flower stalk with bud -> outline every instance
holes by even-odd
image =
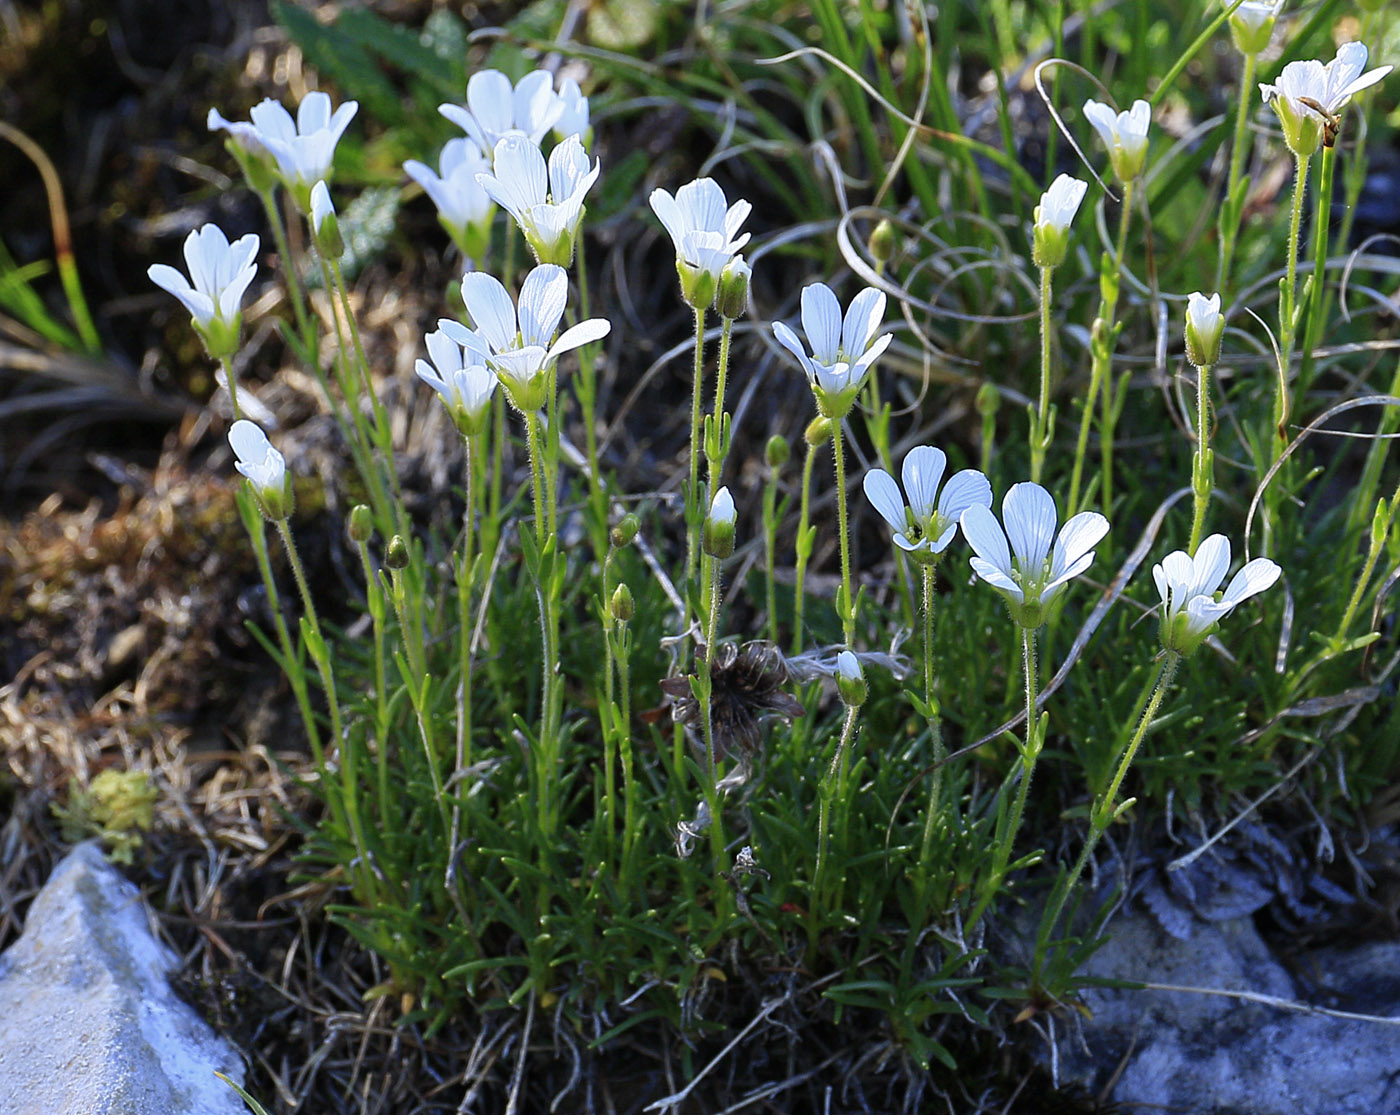
[[[1041,372],[1038,405],[1031,413],[1030,442],[1031,481],[1039,483],[1045,456],[1053,439],[1055,412],[1050,403],[1052,362],[1051,293],[1053,271],[1064,261],[1068,251],[1070,227],[1087,190],[1087,183],[1063,174],[1055,179],[1035,209],[1032,242],[1033,261],[1040,271]]]

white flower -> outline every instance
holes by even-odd
[[[885,294],[872,286],[862,290],[852,301],[843,319],[839,303],[832,291],[824,283],[814,283],[802,289],[801,312],[804,331],[813,351],[810,359],[795,332],[783,322],[772,323],[776,337],[800,362],[813,388],[823,417],[838,419],[848,413],[870,367],[891,342],[891,334],[875,337],[881,326],[886,302]]]
[[[554,147],[547,164],[538,147],[524,136],[508,135],[496,144],[493,171],[478,173],[478,181],[489,195],[513,216],[540,264],[554,263],[567,266],[573,258],[575,238],[584,213],[583,198],[600,173],[600,164],[596,159],[590,169],[588,157],[577,136],[570,136]]]
[[[258,128],[252,122],[239,122],[227,120],[216,108],[210,107],[206,120],[208,130],[226,130],[239,147],[253,155],[262,155],[268,152],[262,144]]]
[[[1183,551],[1170,552],[1152,571],[1159,592],[1163,611],[1162,637],[1165,648],[1184,655],[1191,654],[1216,628],[1216,624],[1244,600],[1272,586],[1281,574],[1280,566],[1266,558],[1254,558],[1238,572],[1217,601],[1215,593],[1230,565],[1230,544],[1224,536],[1215,533],[1200,544],[1194,559]]]
[[[1038,484],[1025,482],[1014,485],[1004,497],[1002,508],[1005,532],[987,507],[975,504],[963,512],[960,520],[965,537],[977,555],[969,560],[975,573],[1009,601],[1014,619],[1024,628],[1038,627],[1044,620],[1044,609],[1063,589],[1067,582],[1087,570],[1094,559],[1093,548],[1109,529],[1107,518],[1095,512],[1082,512],[1069,520],[1056,538],[1057,512],[1052,495]]]
[[[426,335],[424,340],[432,363],[419,358],[415,364],[416,375],[440,396],[460,433],[467,438],[479,434],[483,428],[490,402],[499,378],[485,363],[489,349],[485,341],[473,332],[465,344],[455,339],[440,326],[435,332]]]
[[[566,77],[561,80],[557,97],[561,107],[560,115],[554,124],[554,133],[561,140],[575,134],[587,147],[591,133],[589,100],[583,94],[577,82],[572,78]]]
[[[738,230],[751,212],[751,203],[741,199],[729,206],[720,184],[709,178],[701,178],[681,186],[674,197],[663,188],[653,189],[649,203],[672,239],[676,252],[677,268],[686,302],[698,309],[707,308],[712,302],[721,271],[750,239],[750,234],[739,235]]]
[[[1256,55],[1268,47],[1276,19],[1284,1],[1264,2],[1257,0],[1247,0],[1236,7],[1229,17],[1232,38],[1237,49],[1248,55]],[[1234,0],[1222,0],[1225,7],[1229,7]]]
[[[1074,218],[1087,190],[1087,183],[1062,173],[1053,182],[1034,211],[1033,250],[1034,262],[1039,267],[1057,267],[1063,262],[1068,246],[1069,227]]]
[[[404,163],[405,172],[425,190],[437,209],[440,222],[463,254],[476,260],[485,255],[495,204],[478,179],[477,175],[490,169],[490,164],[475,145],[465,138],[459,137],[448,141],[442,150],[439,161],[440,174],[418,160],[409,160]]]
[[[1130,110],[1115,114],[1108,105],[1092,100],[1087,101],[1084,107],[1085,116],[1099,134],[1108,149],[1112,167],[1119,180],[1126,183],[1141,175],[1146,156],[1148,131],[1151,121],[1151,107],[1147,101],[1138,99]]]
[[[295,120],[281,104],[269,98],[254,106],[250,114],[260,142],[275,158],[282,179],[303,212],[308,211],[310,190],[316,181],[330,179],[335,147],[357,111],[357,102],[348,101],[331,113],[331,99],[325,92],[313,91],[302,100]]]
[[[1367,48],[1357,41],[1340,46],[1334,59],[1325,65],[1315,60],[1295,61],[1285,66],[1276,84],[1259,84],[1264,102],[1272,105],[1280,119],[1286,143],[1297,156],[1306,158],[1314,154],[1321,143],[1330,146],[1336,131],[1335,118],[1355,94],[1382,80],[1394,67],[1379,67],[1363,74],[1368,57]]]
[[[921,563],[932,564],[954,539],[962,512],[974,505],[990,508],[992,497],[989,481],[976,469],[965,469],[951,477],[939,495],[939,488],[947,463],[946,455],[935,446],[918,446],[904,457],[901,474],[908,500],[906,504],[893,478],[882,469],[869,469],[862,482],[868,499],[893,530],[894,543]]]
[[[291,493],[288,485],[285,460],[282,454],[274,448],[261,428],[251,421],[242,418],[229,427],[228,440],[236,456],[235,467],[249,482],[265,514],[273,520],[285,519],[291,510]]]
[[[551,263],[534,267],[521,286],[518,311],[504,287],[495,277],[483,272],[468,272],[462,279],[461,295],[477,332],[444,318],[438,326],[463,348],[486,349],[482,358],[498,375],[512,402],[523,412],[532,413],[545,405],[548,369],[561,354],[607,335],[611,322],[601,318],[585,320],[567,330],[550,344],[564,312],[569,285],[564,269]]]
[[[712,525],[733,527],[737,519],[737,513],[735,504],[727,486],[723,486],[716,493],[712,501],[708,514],[708,520]]]
[[[326,259],[337,260],[344,254],[344,243],[339,230],[337,216],[331,200],[327,183],[322,179],[312,187],[309,200],[311,225],[316,248]]]
[[[491,159],[502,137],[512,135],[524,137],[537,146],[565,111],[565,105],[554,92],[552,75],[539,69],[528,74],[514,87],[503,73],[495,70],[485,70],[472,75],[467,84],[467,107],[446,103],[439,106],[439,113],[463,129],[487,159]]]
[[[849,650],[843,650],[837,655],[836,674],[837,687],[843,703],[852,707],[858,707],[864,703],[867,695],[867,687],[860,662],[857,656]]]
[[[237,348],[241,315],[240,302],[256,271],[255,258],[261,244],[257,235],[249,233],[230,244],[222,230],[213,224],[207,224],[189,234],[183,248],[190,276],[189,280],[173,267],[163,264],[151,265],[147,274],[153,282],[179,299],[192,316],[192,324],[203,340],[211,357],[218,359],[231,355]]]
[[[1221,301],[1219,293],[1207,297],[1198,291],[1189,295],[1186,315],[1185,338],[1188,359],[1194,367],[1213,367],[1219,360],[1220,344],[1225,322],[1220,310]]]

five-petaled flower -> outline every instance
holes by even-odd
[[[1363,73],[1368,57],[1367,48],[1357,41],[1340,46],[1334,59],[1325,65],[1316,60],[1294,61],[1285,66],[1275,84],[1259,84],[1265,102],[1273,107],[1279,118],[1287,145],[1296,156],[1306,159],[1316,152],[1320,145],[1331,146],[1336,134],[1338,116],[1353,95],[1381,81],[1394,67],[1385,66]]]
[[[749,233],[739,234],[739,229],[751,211],[750,202],[741,199],[729,206],[722,188],[712,178],[701,178],[681,186],[674,197],[663,188],[654,189],[649,198],[650,205],[671,237],[675,248],[677,269],[684,299],[695,309],[707,309],[713,301],[721,272],[750,239]]]
[[[474,143],[463,137],[457,137],[444,144],[439,161],[439,173],[419,160],[408,160],[403,164],[406,173],[424,189],[436,207],[440,222],[463,255],[472,260],[479,260],[486,254],[495,204],[478,179],[478,174],[490,170],[490,164]]]
[[[489,346],[477,333],[471,333],[470,343],[465,344],[455,339],[440,325],[439,329],[424,336],[431,363],[420,358],[415,361],[416,375],[439,395],[459,432],[465,437],[477,436],[484,428],[490,402],[498,382],[497,374],[486,365]]]
[[[281,104],[269,98],[254,106],[250,113],[257,140],[275,159],[279,176],[302,212],[309,212],[310,192],[315,182],[330,179],[335,147],[357,111],[357,102],[347,101],[332,112],[330,98],[325,92],[314,91],[307,94],[299,106],[295,120]],[[216,122],[211,112],[210,125],[227,127],[234,136],[246,145],[247,141],[243,126]]]
[[[1183,551],[1170,552],[1152,571],[1162,604],[1162,640],[1165,649],[1188,656],[1217,628],[1219,622],[1244,600],[1271,587],[1282,573],[1280,567],[1268,558],[1256,558],[1245,564],[1218,599],[1215,594],[1230,565],[1230,544],[1222,534],[1208,536],[1200,545],[1194,558]]]
[[[589,319],[572,326],[550,344],[564,312],[569,283],[564,268],[549,263],[535,267],[525,279],[520,292],[518,310],[500,281],[485,272],[468,272],[462,279],[461,295],[477,331],[446,318],[438,323],[445,334],[464,348],[479,352],[484,362],[497,373],[510,401],[523,413],[532,414],[544,406],[547,397],[549,369],[561,354],[607,335],[611,322],[602,318]]]
[[[840,305],[834,293],[824,283],[814,283],[802,289],[801,314],[804,331],[812,349],[810,358],[796,333],[783,322],[773,322],[776,338],[798,359],[812,386],[821,414],[830,419],[841,419],[849,412],[870,368],[892,340],[891,334],[875,337],[881,327],[886,301],[886,294],[873,287],[864,288],[852,301],[843,318]]]
[[[1068,250],[1069,228],[1087,191],[1087,183],[1065,174],[1060,174],[1042,196],[1041,201],[1034,211],[1033,246],[1033,261],[1037,267],[1058,267],[1063,261]]]
[[[1141,174],[1144,166],[1148,142],[1147,138],[1151,119],[1151,107],[1147,101],[1138,99],[1130,110],[1116,113],[1107,105],[1094,100],[1087,101],[1084,107],[1085,116],[1099,134],[1108,150],[1111,164],[1116,177],[1124,183],[1134,180]]]
[[[987,507],[976,504],[964,511],[960,519],[964,535],[977,556],[970,559],[973,571],[1008,601],[1014,620],[1024,628],[1036,628],[1044,622],[1046,606],[1061,592],[1069,580],[1085,572],[1094,560],[1093,548],[1110,528],[1107,518],[1096,512],[1084,511],[1069,519],[1056,537],[1057,513],[1052,495],[1037,483],[1025,482],[1014,485],[1004,497],[1002,508],[1005,532]]]
[[[272,521],[285,520],[292,510],[292,492],[289,484],[284,457],[270,442],[261,428],[251,420],[239,419],[229,428],[228,439],[236,457],[235,467],[247,480],[265,516]]]
[[[955,537],[961,514],[975,504],[989,509],[993,498],[987,477],[975,469],[965,469],[952,476],[939,492],[947,461],[946,454],[934,446],[917,446],[904,457],[901,473],[908,504],[890,474],[879,468],[869,470],[862,481],[866,496],[892,529],[894,543],[920,564],[934,564]]]
[[[256,234],[247,234],[230,244],[223,231],[212,223],[190,232],[184,243],[184,253],[190,275],[189,279],[169,265],[157,264],[148,267],[148,276],[157,285],[179,299],[191,314],[193,326],[200,336],[210,356],[216,360],[230,356],[237,350],[241,317],[240,301],[256,272],[255,258],[261,242]]]
[[[566,105],[553,91],[553,77],[547,71],[537,70],[526,75],[513,87],[505,74],[495,70],[483,70],[472,75],[467,84],[467,105],[445,104],[439,106],[440,114],[463,129],[488,160],[492,158],[502,137],[512,135],[522,137],[537,146],[565,111]]]
[[[493,171],[478,173],[478,181],[489,195],[514,217],[539,263],[567,266],[573,259],[576,235],[584,214],[583,197],[601,172],[597,159],[591,166],[578,136],[569,136],[552,150],[547,164],[537,145],[522,135],[507,135],[496,144]]]

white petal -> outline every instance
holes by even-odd
[[[1233,578],[1221,599],[1220,604],[1233,608],[1246,599],[1271,587],[1281,576],[1281,568],[1268,558],[1256,558],[1247,563]]]
[[[209,296],[195,290],[189,283],[186,277],[175,268],[164,264],[155,264],[148,267],[148,276],[157,285],[177,298],[196,321],[204,324],[212,320],[215,312],[215,304]]]
[[[462,367],[462,346],[445,331],[441,328],[425,336],[425,344],[432,362],[439,372],[443,375]]]
[[[1083,556],[1089,553],[1109,530],[1109,521],[1099,513],[1086,511],[1074,516],[1065,524],[1056,541],[1051,569],[1052,577],[1058,578],[1065,569],[1077,565]]]
[[[867,287],[855,296],[845,314],[841,339],[841,346],[848,358],[854,361],[866,352],[874,335],[882,325],[886,302],[886,295],[874,287]]]
[[[1024,602],[1024,594],[1020,586],[997,566],[979,557],[969,558],[971,567],[978,577],[995,589],[1004,593],[1018,603]]]
[[[868,470],[862,480],[863,489],[867,498],[881,516],[895,532],[901,532],[908,526],[904,501],[897,485],[891,476],[882,469],[876,468]]]
[[[1063,590],[1064,586],[1071,580],[1084,572],[1091,566],[1095,556],[1093,552],[1084,554],[1046,583],[1042,590],[1040,598],[1042,602],[1048,603]]]
[[[1002,510],[1006,534],[1012,549],[1024,572],[1039,577],[1054,538],[1057,522],[1057,513],[1053,499],[1043,487],[1031,482],[1022,482],[1013,486],[1003,499]]]
[[[684,236],[687,230],[683,215],[675,198],[665,189],[655,188],[649,196],[649,204],[666,229],[672,240],[678,254],[682,251]]]
[[[711,178],[700,178],[682,186],[677,193],[677,201],[689,229],[697,229],[709,231],[723,231],[726,212],[726,201],[722,188]]]
[[[447,403],[451,403],[450,387],[429,361],[418,358],[415,362],[415,373],[423,382],[429,386]]]
[[[1112,149],[1118,134],[1118,120],[1117,116],[1108,105],[1094,100],[1088,100],[1084,106],[1084,113],[1086,118],[1095,129],[1108,147]]]
[[[856,379],[862,379],[866,372],[890,345],[893,339],[893,334],[886,333],[875,340],[859,359],[855,361],[852,370],[852,376]]]
[[[732,242],[735,238],[739,228],[747,218],[753,208],[747,200],[740,199],[729,208],[724,217],[723,230],[726,239]],[[746,233],[742,241],[746,242],[749,237]],[[739,250],[739,246],[734,246],[733,251]]]
[[[576,324],[565,331],[549,350],[548,359],[552,360],[566,352],[597,340],[609,334],[611,327],[610,320],[603,318],[592,318]]]
[[[830,366],[840,360],[839,351],[842,323],[841,309],[834,293],[823,283],[818,282],[804,287],[801,296],[801,315],[804,331],[813,356],[818,363]]]
[[[475,326],[495,352],[499,353],[516,347],[519,342],[515,307],[504,287],[495,277],[484,272],[474,271],[463,275],[461,292],[467,311]]]
[[[492,174],[481,174],[478,179],[490,196],[510,212],[517,220],[533,206],[544,203],[548,195],[548,174],[545,160],[538,147],[523,136],[509,134],[495,145]]]
[[[475,73],[469,80],[467,88],[467,107],[487,138],[492,140],[511,130],[514,125],[513,89],[508,78],[500,71],[489,69]]]
[[[910,507],[917,519],[926,520],[935,509],[938,489],[946,467],[947,458],[943,451],[933,446],[918,446],[911,450],[903,460],[901,476]]]
[[[264,431],[253,422],[245,419],[239,419],[233,423],[229,430],[228,440],[237,458],[246,463],[261,464],[273,448]]]
[[[992,498],[991,486],[985,475],[975,469],[963,469],[950,478],[940,494],[937,510],[940,518],[956,525],[965,510],[973,506],[979,506],[990,509]]]
[[[250,110],[250,117],[265,144],[268,139],[289,142],[295,138],[297,133],[296,125],[291,116],[280,103],[270,98],[266,98]]]
[[[1212,595],[1221,583],[1230,565],[1230,544],[1222,534],[1213,534],[1201,542],[1191,563],[1190,574],[1184,589],[1187,597],[1204,594]]]
[[[772,327],[777,340],[797,358],[809,381],[815,381],[815,370],[804,349],[801,341],[792,329],[782,322],[773,322]]]
[[[513,107],[514,127],[523,131],[537,144],[554,125],[565,108],[553,90],[553,76],[546,71],[536,70],[524,76],[516,86],[513,95]]]
[[[965,538],[979,558],[999,570],[1008,577],[1012,571],[1011,558],[1006,536],[990,509],[979,504],[967,508],[960,517],[959,522]]]
[[[519,322],[521,341],[524,345],[538,345],[547,347],[557,328],[565,310],[568,292],[568,278],[563,268],[553,264],[536,266],[525,278],[519,295]]]
[[[328,126],[331,114],[331,101],[329,95],[320,91],[313,91],[306,94],[298,108],[296,125],[299,135],[307,136]]]

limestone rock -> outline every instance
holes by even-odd
[[[177,960],[150,932],[147,909],[135,887],[106,862],[95,843],[81,844],[61,862],[31,906],[22,935],[0,958],[0,1112],[18,1115],[248,1115],[236,1093],[214,1075],[217,1070],[242,1083],[243,1071],[239,1055],[170,990],[167,979]]]

